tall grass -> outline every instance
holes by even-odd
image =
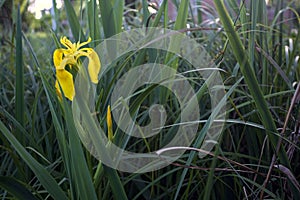
[[[0,199],[200,199],[300,199],[299,174],[300,165],[299,126],[300,114],[299,91],[291,85],[300,81],[299,42],[299,15],[296,11],[297,0],[285,4],[283,0],[273,1],[272,6],[276,11],[270,20],[266,18],[269,9],[264,1],[253,1],[249,4],[243,1],[239,4],[234,1],[214,1],[214,6],[198,1],[199,13],[213,12],[209,15],[200,16],[196,25],[189,8],[191,1],[183,0],[177,3],[178,16],[174,22],[168,21],[168,0],[163,0],[155,15],[149,15],[147,0],[132,2],[134,10],[122,0],[76,1],[64,0],[64,7],[56,13],[55,20],[58,24],[58,29],[53,31],[48,27],[35,34],[30,29],[26,32],[22,26],[26,19],[13,4],[12,28],[1,32],[0,91]],[[60,101],[54,89],[55,77],[55,70],[52,59],[53,50],[60,47],[59,38],[65,35],[74,42],[85,41],[90,36],[93,40],[89,47],[95,47],[106,38],[130,29],[144,26],[151,26],[178,30],[202,44],[220,70],[225,85],[226,93],[222,100],[227,101],[227,119],[218,143],[206,157],[200,159],[197,155],[213,114],[210,108],[210,98],[202,78],[197,72],[191,72],[187,76],[199,99],[200,123],[196,139],[192,142],[194,149],[187,150],[179,159],[162,169],[142,174],[121,172],[104,165],[91,154],[81,142],[74,120],[70,102],[64,98]],[[113,122],[114,135],[113,142],[119,146],[126,146],[126,150],[134,152],[146,152],[159,149],[167,143],[177,130],[175,125],[180,119],[180,106],[174,94],[162,87],[148,85],[138,90],[129,107],[133,120],[143,126],[150,122],[148,111],[152,104],[163,103],[168,115],[166,123],[170,126],[154,137],[143,139],[130,138]],[[124,55],[109,65],[106,71],[101,71],[102,77],[97,87],[96,116],[102,128],[107,131],[106,113],[116,81],[126,72],[136,66],[149,62],[160,63],[170,65],[180,73],[194,69],[186,61],[169,52],[148,49]],[[295,19],[288,19],[283,15],[288,12],[294,13]],[[0,1],[0,8],[9,1]],[[192,29],[186,29],[187,23]]]

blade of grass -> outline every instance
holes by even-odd
[[[16,74],[16,88],[15,92],[16,102],[16,120],[22,125],[20,126],[24,126],[24,117],[25,112],[24,109],[25,105],[24,98],[24,74],[23,59],[23,55],[22,50],[23,52],[22,43],[22,24],[20,11],[20,7],[18,7],[17,15],[16,28],[16,56],[15,60]],[[19,138],[22,143],[24,142],[24,138],[19,130],[16,132],[19,134]]]
[[[297,54],[298,49],[299,51],[300,41],[299,43],[300,39],[300,31],[299,31],[298,31],[296,37],[294,41],[293,46],[294,47],[290,55],[290,58],[288,62],[287,71],[287,72],[285,73],[290,74],[290,72],[292,68],[293,62],[293,58],[294,60]],[[297,26],[298,30],[299,30],[300,26],[300,17],[298,13],[296,12],[294,12],[296,16],[297,20]],[[298,69],[299,71],[299,66]],[[297,80],[299,80],[298,78]]]
[[[186,28],[187,19],[188,15],[189,4],[189,0],[182,0],[180,3],[178,13],[174,26],[174,30],[180,30]],[[178,59],[173,59],[172,61],[173,54],[169,52],[168,53],[166,56],[165,63],[168,63],[173,69],[177,70],[178,66]],[[176,36],[174,37],[173,37],[171,42],[170,43],[170,49],[172,49],[176,51],[179,48],[181,39],[179,38],[182,36]]]
[[[261,27],[259,29],[259,33],[258,42],[262,47],[264,49],[268,52],[269,50],[267,40],[267,34],[264,34],[264,27],[267,26],[268,21],[267,16],[268,15],[267,11],[266,2],[264,1],[258,1],[259,5],[258,6],[259,8],[257,21],[261,24]],[[261,60],[262,69],[262,75],[261,82],[264,87],[262,89],[263,94],[267,94],[269,88],[265,87],[268,83],[268,77],[270,77],[269,73],[267,60],[265,56],[259,55],[259,58],[257,59]]]
[[[122,28],[122,24],[123,10],[124,1],[116,0],[113,1],[109,0],[99,0],[100,11],[103,28],[105,38],[108,38],[113,36],[121,32]],[[109,54],[112,55],[116,52],[117,46],[117,44],[113,44],[109,46],[108,45]],[[114,71],[110,71],[112,72],[109,74],[109,78],[113,76]]]
[[[279,43],[281,47],[279,48],[278,49],[278,65],[281,66],[283,62],[283,52],[284,48],[283,37],[283,25],[284,27],[283,18],[283,12],[279,17],[280,24],[279,25]],[[278,6],[279,4],[280,9],[283,9],[284,8],[284,4],[283,0],[279,0]],[[279,83],[278,85],[280,85]]]
[[[248,29],[249,31],[249,26],[247,18],[247,11],[244,4],[244,1],[241,1],[240,6],[240,15],[239,19],[241,23],[241,28],[244,40],[246,40],[248,32],[247,34]]]
[[[98,7],[96,3],[96,0],[90,0],[92,1],[87,1],[87,15],[88,19],[89,31],[90,36],[92,39],[97,41],[100,40],[100,35],[101,37],[100,30],[100,22],[98,17],[99,13]]]
[[[122,31],[123,17],[124,2],[126,1],[122,0],[112,0],[113,4],[114,12],[113,12],[115,16],[116,33],[116,34],[120,33]]]
[[[100,9],[102,22],[103,26],[104,33],[106,38],[108,38],[116,34],[121,32],[122,28],[122,23],[123,11],[124,1],[120,0],[113,0],[115,1],[107,0],[99,0]]]
[[[186,28],[187,19],[188,15],[189,4],[189,0],[182,0],[180,3],[178,12],[174,26],[174,30],[179,30],[185,28]]]
[[[252,68],[256,71],[255,68],[255,48],[256,32],[257,18],[258,14],[259,2],[257,1],[251,1],[251,23],[250,27],[251,29],[249,37],[249,63]]]
[[[166,7],[168,0],[164,0],[161,5],[152,24],[151,23],[151,27],[157,27],[161,19],[163,12],[166,8]]]
[[[56,34],[57,32],[59,28],[60,27],[56,27],[59,25],[59,12],[57,6],[56,0],[52,0],[52,3],[53,7],[51,8],[52,10],[51,14],[52,18],[52,29]]]
[[[79,21],[77,17],[74,9],[72,4],[71,4],[70,0],[64,0],[64,4],[67,15],[67,18],[73,35],[75,40],[78,41],[86,41],[86,39],[84,35],[83,30],[81,28]]]
[[[207,182],[204,190],[204,195],[203,199],[206,200],[206,199],[208,200],[212,197],[211,196],[213,185],[213,178],[215,174],[215,170],[217,163],[217,156],[218,158],[220,151],[219,153],[220,148],[219,145],[216,145],[216,150],[214,154],[214,158],[213,159],[210,167],[211,169],[208,174]]]
[[[149,19],[150,13],[148,9],[148,1],[146,0],[142,0],[143,15],[143,25],[146,26],[147,26],[148,21]]]
[[[126,200],[127,200],[127,197],[119,177],[116,170],[109,167],[105,165],[103,165],[104,172],[106,176],[107,176],[110,183],[111,188],[114,195],[115,199]]]
[[[228,37],[230,45],[232,46],[233,52],[240,66],[241,71],[244,76],[245,81],[254,100],[262,121],[262,122],[266,129],[266,132],[270,140],[272,145],[275,150],[276,144],[277,146],[278,139],[274,133],[278,133],[276,126],[263,95],[252,67],[251,66],[247,57],[247,55],[240,39],[234,28],[233,23],[228,14],[224,5],[223,1],[214,0],[220,19],[223,25]],[[286,166],[291,167],[285,152],[281,145],[281,149],[279,152],[279,157],[281,162]]]

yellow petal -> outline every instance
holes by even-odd
[[[91,39],[90,36],[86,42],[79,43],[81,42],[77,42],[76,49],[77,47],[77,50],[83,46],[84,46],[92,41],[91,40]]]
[[[101,65],[100,60],[97,53],[92,49],[90,49],[90,54],[87,56],[89,60],[88,70],[91,81],[96,84],[98,83],[98,75],[100,71]]]
[[[59,68],[62,61],[63,55],[63,49],[56,49],[53,54],[53,61],[56,68]]]
[[[60,40],[61,44],[62,44],[68,49],[73,49],[71,50],[76,51],[76,49],[75,45],[71,43],[71,41],[67,39],[68,38],[64,36],[64,38],[63,36]]]
[[[72,101],[73,101],[74,96],[75,94],[75,90],[73,81],[73,77],[72,74],[65,70],[56,70],[56,76],[57,80],[55,86],[59,96],[61,93],[59,85],[59,83],[61,87],[66,98],[67,98]]]

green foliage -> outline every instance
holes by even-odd
[[[144,0],[137,1],[129,5],[123,0],[100,0],[78,1],[64,0],[64,7],[56,11],[55,15],[47,14],[40,20],[35,19],[27,10],[28,6],[27,1],[2,1],[0,3],[1,12],[11,8],[8,18],[0,18],[0,78],[0,199],[215,199],[297,199],[300,193],[299,181],[300,157],[299,124],[300,92],[295,90],[292,85],[300,80],[300,34],[299,30],[300,20],[297,10],[298,1],[273,1],[269,7],[262,1],[251,1],[239,4],[235,1],[215,1],[215,6],[202,1],[198,10],[199,15],[197,24],[190,10],[191,1],[183,0],[174,5],[178,13],[175,21],[168,21],[168,0],[163,0],[159,7],[152,6],[157,14],[151,15],[147,9],[149,4]],[[180,31],[202,44],[220,70],[225,84],[226,94],[221,101],[228,101],[226,124],[218,143],[210,154],[200,160],[196,155],[215,113],[211,112],[210,101],[205,82],[197,72],[189,72],[187,76],[199,99],[200,123],[197,136],[193,144],[194,149],[188,150],[175,162],[160,170],[141,174],[120,172],[101,164],[81,143],[71,109],[71,103],[64,98],[60,101],[55,92],[55,70],[52,59],[53,51],[59,46],[59,37],[66,36],[74,42],[84,41],[90,36],[93,41],[90,46],[95,47],[106,38],[130,29],[144,26],[162,27]],[[129,107],[133,119],[142,126],[150,122],[148,110],[153,103],[163,103],[168,115],[166,123],[170,128],[164,130],[155,137],[138,139],[132,139],[113,123],[115,137],[113,142],[133,152],[148,152],[162,147],[173,137],[176,130],[175,124],[180,120],[180,107],[176,98],[170,91],[150,84],[138,90]],[[105,131],[106,127],[106,111],[116,81],[126,72],[136,66],[149,62],[168,64],[181,73],[194,69],[189,64],[172,53],[148,49],[124,55],[112,63],[103,73],[103,77],[97,87],[96,117]],[[52,21],[57,22],[57,30],[51,30]],[[173,43],[171,48],[176,48],[178,44]],[[187,23],[191,29],[186,29]],[[16,7],[19,2],[20,10]],[[292,103],[293,95],[296,100]]]

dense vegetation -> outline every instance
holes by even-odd
[[[238,1],[233,0],[197,1],[183,0],[179,1],[163,0],[159,4],[145,0],[128,1],[116,0],[101,0],[77,1],[65,0],[62,8],[53,8],[52,12],[45,11],[41,19],[36,19],[28,10],[28,1],[18,1],[0,0],[0,187],[0,199],[300,199],[300,35],[299,1],[295,0],[286,1],[282,0],[264,1]],[[210,79],[205,79],[187,62],[177,54],[155,49],[140,50],[122,55],[105,67],[106,61],[103,56],[99,55],[102,64],[99,82],[96,87],[95,116],[101,127],[109,134],[110,141],[120,146],[126,146],[127,151],[144,153],[160,149],[173,137],[181,118],[179,102],[171,91],[157,84],[147,84],[137,89],[129,102],[128,110],[136,123],[143,126],[151,123],[149,116],[150,106],[158,103],[163,105],[167,114],[165,128],[158,134],[149,138],[128,138],[118,126],[115,115],[111,123],[107,110],[111,103],[112,93],[118,79],[135,67],[147,63],[153,63],[169,65],[179,73],[185,76],[193,88],[199,103],[200,115],[196,137],[191,143],[192,149],[185,151],[181,157],[164,168],[143,173],[128,173],[108,167],[95,158],[93,151],[88,151],[78,128],[78,122],[74,118],[74,106],[76,102],[64,97],[65,89],[59,97],[55,85],[58,68],[53,58],[54,50],[64,47],[60,39],[65,36],[73,43],[86,42],[90,36],[92,40],[87,46],[94,48],[110,37],[133,29],[147,27],[155,27],[176,30],[198,42],[205,50],[211,59],[206,61],[217,68],[224,85],[224,98],[227,102],[224,125],[220,136],[212,151],[202,158],[197,155],[206,134],[214,113],[212,107],[219,104],[214,104],[206,87]],[[79,76],[75,66],[85,66],[84,56],[65,66],[75,76]],[[110,46],[107,51],[111,52],[116,46]]]

